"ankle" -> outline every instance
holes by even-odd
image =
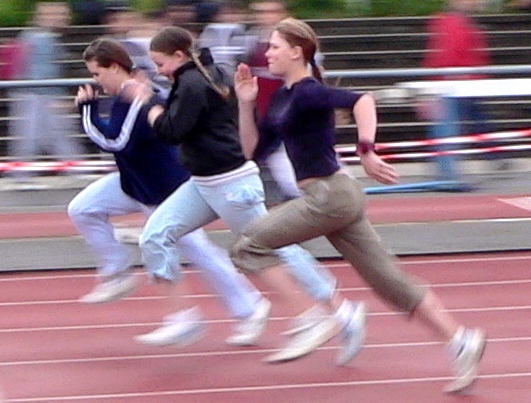
[[[354,309],[354,305],[351,301],[347,299],[343,299],[342,303],[341,304],[334,314],[338,321],[343,324],[347,324],[352,316]]]
[[[461,350],[463,345],[464,339],[466,332],[466,330],[464,326],[460,326],[449,341],[447,342],[447,346],[450,351],[453,355],[458,355],[460,350]]]

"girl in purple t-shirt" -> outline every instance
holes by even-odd
[[[447,342],[455,367],[455,378],[444,390],[451,393],[461,391],[473,383],[486,341],[484,331],[477,329],[469,329],[462,326],[445,310],[441,302],[430,289],[415,284],[410,277],[399,268],[394,258],[384,246],[367,218],[363,191],[358,181],[346,174],[337,164],[334,149],[334,108],[351,108],[357,125],[358,135],[358,153],[362,166],[370,177],[386,184],[397,183],[397,175],[393,167],[385,162],[375,153],[374,145],[377,123],[375,102],[371,94],[358,94],[323,86],[319,71],[315,66],[314,56],[318,46],[316,34],[306,23],[289,17],[278,24],[272,34],[266,55],[270,72],[284,79],[284,86],[275,93],[264,118],[256,125],[254,117],[255,100],[258,90],[257,78],[253,77],[248,66],[240,65],[235,76],[235,85],[239,103],[240,134],[244,151],[249,158],[254,155],[259,135],[271,140],[281,138],[292,161],[302,196],[281,205],[249,226],[233,246],[232,257],[236,265],[244,270],[256,272],[271,267],[273,250],[282,246],[301,242],[324,235],[375,291],[379,296],[399,310],[404,311],[430,328],[443,340]],[[313,67],[313,78],[306,67],[309,62]],[[357,331],[346,326],[345,331]]]

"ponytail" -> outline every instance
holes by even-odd
[[[225,101],[229,100],[231,94],[231,90],[227,85],[223,84],[219,84],[215,82],[211,75],[200,60],[198,56],[195,52],[190,52],[190,56],[200,72],[214,89]]]
[[[317,79],[319,82],[323,83],[324,80],[323,79],[321,72],[321,70],[317,64],[315,60],[315,58],[312,58],[310,62],[310,64],[312,72],[313,77]]]

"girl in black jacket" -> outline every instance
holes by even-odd
[[[166,106],[156,105],[149,110],[148,118],[159,138],[179,146],[182,163],[191,174],[191,178],[159,206],[147,223],[139,241],[147,268],[156,278],[174,282],[173,297],[182,295],[179,281],[179,263],[173,250],[176,241],[182,236],[219,218],[223,219],[234,234],[240,234],[251,221],[267,213],[264,203],[264,192],[257,165],[244,157],[239,140],[237,100],[234,94],[232,74],[214,64],[208,50],[203,50],[198,54],[194,52],[192,35],[186,30],[176,27],[168,27],[160,31],[151,41],[150,54],[158,69],[158,73],[167,77],[174,83]],[[298,319],[304,325],[288,332],[297,334],[280,353],[270,357],[268,361],[285,361],[298,358],[312,351],[338,333],[344,324],[333,316],[316,314],[317,309],[311,309]],[[290,273],[314,299],[327,304],[334,297],[335,279],[328,273],[322,272],[310,254],[296,244],[278,249],[278,254],[289,266]],[[201,318],[186,308],[183,299],[172,298],[178,311],[177,319],[148,334],[137,336],[139,341],[148,344],[187,344],[201,322]],[[295,316],[315,303],[307,295],[295,291],[298,287],[282,267],[258,273],[261,280],[280,295]],[[360,329],[349,341],[355,340],[357,353],[363,334],[364,310],[362,304],[359,309],[351,309],[341,318],[347,323],[354,314],[359,319]],[[264,299],[262,314],[239,324],[250,329],[263,329],[271,305]],[[147,92],[141,95],[148,103],[151,95]],[[252,330],[255,335],[261,332]]]

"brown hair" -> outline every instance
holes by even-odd
[[[100,67],[109,68],[113,63],[115,63],[122,67],[126,72],[131,73],[134,68],[133,63],[129,55],[123,46],[118,41],[108,38],[102,38],[94,40],[83,52],[83,61],[96,61]]]
[[[319,46],[319,42],[315,31],[306,23],[297,19],[289,17],[281,21],[275,26],[275,30],[292,46],[300,46],[302,49],[304,60],[311,65],[313,76],[322,82],[323,80],[321,73],[315,61],[315,55]]]
[[[191,58],[201,73],[212,86],[225,100],[230,96],[230,90],[226,85],[216,83],[199,59],[198,54],[194,51],[195,45],[194,39],[190,31],[180,27],[174,26],[162,28],[152,39],[150,43],[150,50],[171,56],[177,51],[181,51]]]

